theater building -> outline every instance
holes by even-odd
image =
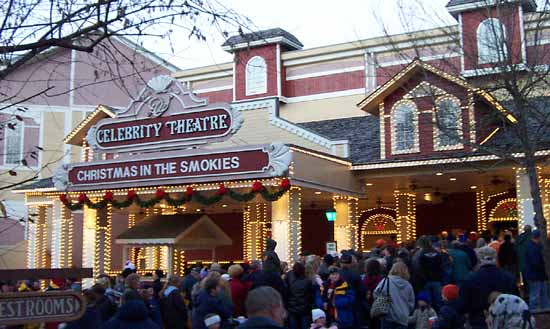
[[[143,273],[158,268],[180,273],[188,263],[215,260],[225,262],[258,259],[269,236],[278,242],[277,251],[281,259],[292,262],[305,250],[319,254],[325,253],[325,242],[336,241],[338,249],[369,250],[377,239],[395,236],[399,242],[414,239],[419,235],[456,230],[497,232],[505,228],[517,229],[534,222],[529,182],[525,169],[488,153],[480,145],[499,147],[514,143],[501,127],[518,123],[509,100],[486,91],[497,71],[491,64],[500,56],[484,45],[492,26],[498,26],[507,42],[513,45],[513,65],[521,70],[539,62],[545,68],[550,62],[544,58],[548,32],[535,31],[547,18],[537,13],[534,1],[512,1],[502,8],[509,14],[499,16],[482,1],[451,0],[446,8],[457,20],[457,26],[315,48],[306,50],[295,36],[279,28],[231,37],[221,46],[235,57],[232,63],[191,69],[151,79],[125,108],[101,104],[65,137],[64,143],[81,149],[82,159],[62,167],[53,177],[22,188],[28,207],[38,214],[36,222],[28,224],[28,267],[92,266],[95,273],[120,271],[125,260],[131,259]],[[539,179],[547,219],[550,214],[550,168],[545,164],[550,150],[550,136],[543,134],[537,148]],[[535,99],[542,113],[548,113],[546,90],[540,90]],[[435,123],[438,119],[453,132],[451,136]],[[334,223],[328,220],[335,211]]]

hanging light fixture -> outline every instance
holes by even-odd
[[[332,222],[334,222],[336,219],[336,210],[333,208],[332,208],[325,211],[325,215],[327,219],[327,221]]]

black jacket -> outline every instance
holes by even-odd
[[[182,328],[187,321],[187,312],[186,307],[183,301],[183,298],[178,288],[174,289],[166,290],[167,294],[163,293],[160,300],[161,304],[161,314],[165,329]]]
[[[465,320],[464,316],[461,315],[457,310],[456,301],[448,301],[441,307],[439,316],[432,328],[435,329],[447,329],[464,328]]]
[[[298,278],[292,271],[287,274],[285,279],[287,290],[287,309],[290,314],[308,315],[311,311],[313,305],[314,297],[313,282],[309,279],[305,278]]]
[[[498,268],[494,265],[482,265],[478,271],[474,272],[465,280],[460,288],[459,298],[457,304],[458,311],[463,314],[469,314],[469,320],[472,326],[480,325],[485,328],[485,317],[483,311],[489,308],[488,299],[491,292],[496,291],[506,294],[511,294],[518,295],[517,287],[514,279],[511,274]]]
[[[431,282],[438,282],[442,280],[443,274],[443,260],[442,256],[439,252],[432,248],[428,249],[421,250],[420,260],[420,266],[422,273],[422,278],[424,279],[424,283]]]
[[[266,244],[266,250],[263,254],[263,270],[266,272],[273,272],[279,274],[281,273],[281,263],[279,257],[275,251],[276,245],[277,247],[277,242],[271,239],[267,239]]]
[[[113,317],[117,311],[117,304],[112,301],[107,296],[103,295],[96,303],[96,305],[101,317],[101,321],[103,322],[107,321]]]

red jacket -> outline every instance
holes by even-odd
[[[247,296],[250,285],[242,281],[238,278],[232,278],[230,281],[231,295],[233,303],[234,309],[233,315],[236,317],[241,316],[245,316],[244,304]]]

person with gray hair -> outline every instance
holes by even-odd
[[[284,324],[287,313],[286,313],[281,296],[277,290],[267,286],[263,286],[250,291],[245,302],[245,307],[247,311],[248,319],[245,323],[239,326],[240,329],[285,329]]]
[[[468,276],[460,288],[459,296],[457,304],[457,308],[460,313],[469,315],[468,319],[470,324],[473,329],[483,329],[487,328],[484,312],[489,308],[489,295],[494,291],[498,291],[502,293],[509,294],[518,295],[518,292],[515,280],[512,275],[496,267],[497,259],[497,253],[492,247],[484,247],[477,250],[480,267],[477,271]]]

